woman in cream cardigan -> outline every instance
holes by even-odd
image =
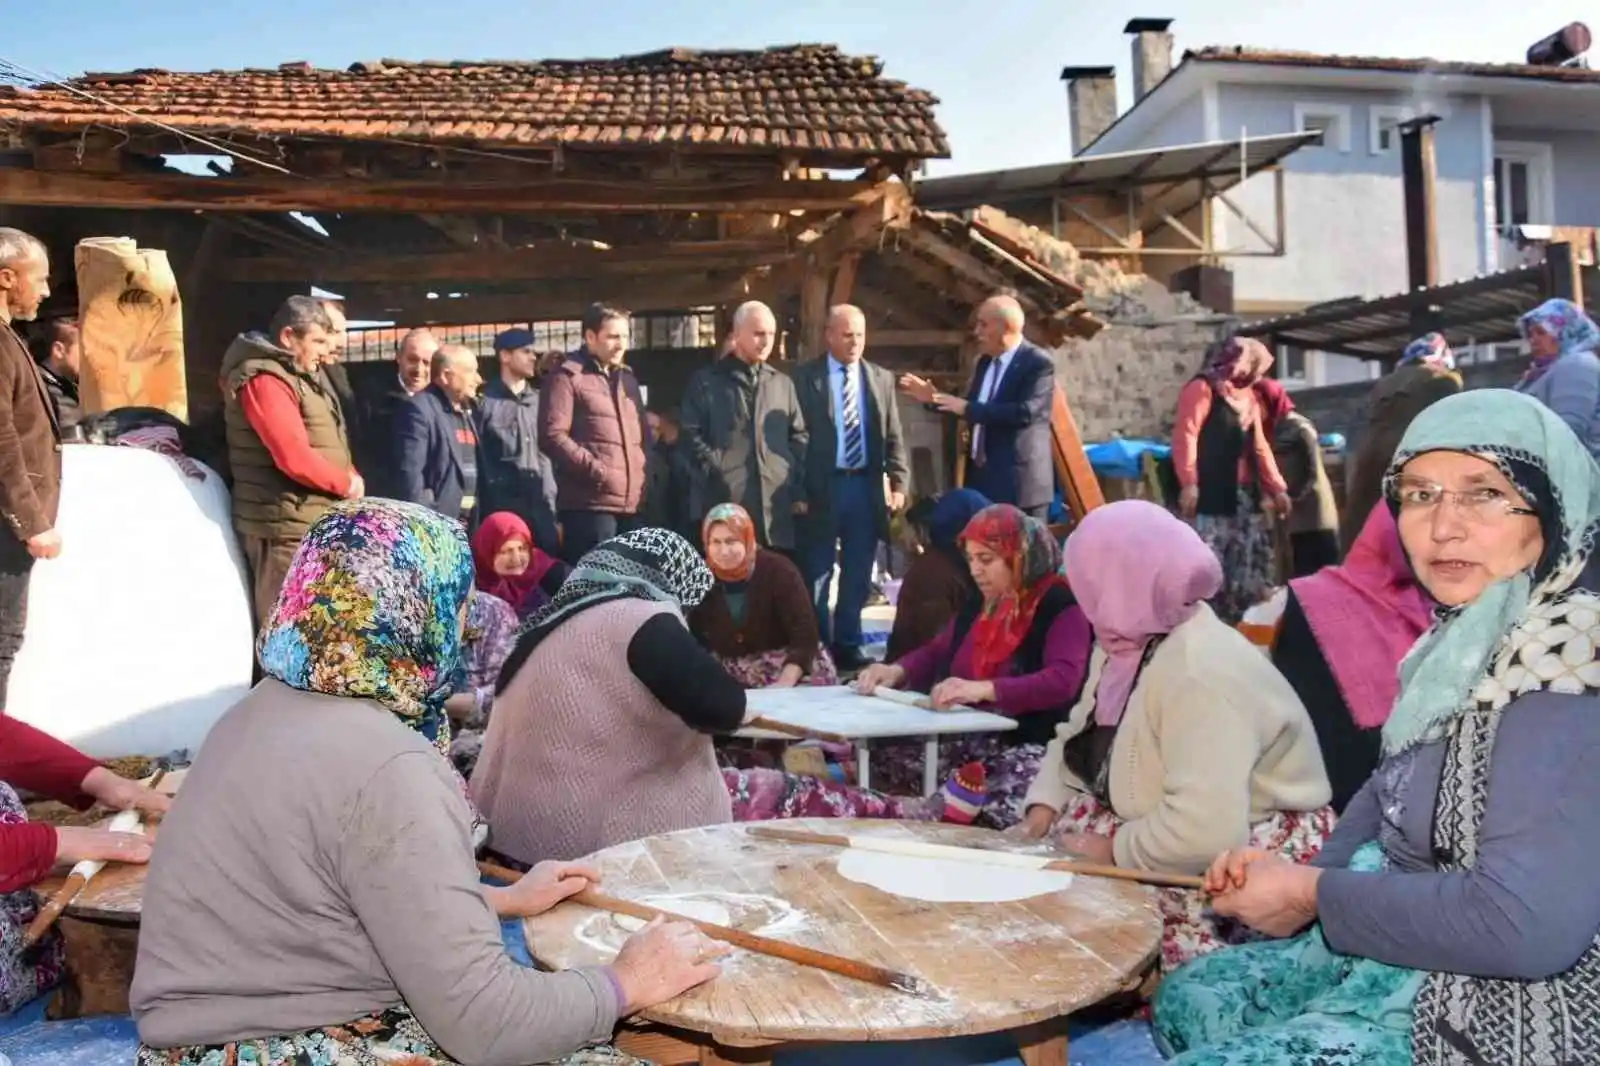
[[[1334,824],[1330,787],[1309,716],[1289,684],[1246,638],[1218,619],[1205,601],[1221,589],[1221,566],[1192,528],[1157,505],[1129,499],[1091,511],[1069,538],[1066,549],[1067,576],[1094,631],[1096,644],[1082,696],[1048,748],[1027,797],[1023,832],[1036,838],[1048,835],[1094,861],[1153,871],[1200,874],[1220,851],[1246,843],[1303,862],[1314,856]],[[1229,942],[1233,931],[1218,926],[1199,892],[1173,889],[1162,892],[1164,971]]]

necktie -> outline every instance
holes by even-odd
[[[1000,359],[992,358],[979,383],[977,398],[979,402],[988,402],[997,383]],[[971,434],[971,456],[977,465],[983,465],[986,458],[983,448],[984,439],[983,426],[974,423]]]
[[[849,366],[841,368],[843,380],[841,393],[844,453],[844,469],[861,469],[865,464],[865,445],[862,430],[857,376]]]

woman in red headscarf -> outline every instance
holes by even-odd
[[[1057,724],[1076,701],[1086,673],[1091,647],[1090,627],[1060,572],[1061,548],[1046,526],[1008,504],[989,505],[972,518],[958,539],[977,590],[970,601],[933,640],[893,663],[869,666],[857,679],[857,688],[869,693],[879,686],[929,693],[936,708],[970,705],[1017,719],[1015,731],[941,744],[941,766],[981,762],[988,800],[979,821],[994,828],[1007,828],[1021,818],[1021,801]],[[874,760],[874,778],[880,776],[890,792],[915,792],[923,771],[921,745],[886,745]]]
[[[473,536],[471,543],[476,571],[476,588],[509,603],[520,618],[525,618],[547,602],[570,573],[569,566],[538,549],[527,522],[513,512],[501,511],[487,516]]]

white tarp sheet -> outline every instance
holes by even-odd
[[[10,680],[8,713],[100,758],[197,750],[212,725],[250,686],[253,663],[253,625],[244,560],[231,527],[229,494],[220,477],[207,469],[204,482],[186,476],[173,459],[135,447],[75,444],[64,447],[62,496],[58,524],[64,546],[59,558],[36,563],[33,572],[25,640]]]

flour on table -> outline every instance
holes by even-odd
[[[851,848],[842,854],[837,863],[838,873],[847,879],[894,895],[931,902],[1010,902],[1063,891],[1072,883],[1073,875],[1065,872],[1027,869],[975,862],[900,855]]]
[[[730,914],[727,906],[708,900],[675,898],[671,899],[647,898],[639,902],[689,918],[706,923],[727,927],[730,923]],[[612,921],[624,931],[631,933],[640,931],[648,924],[645,920],[628,915],[612,914]]]

